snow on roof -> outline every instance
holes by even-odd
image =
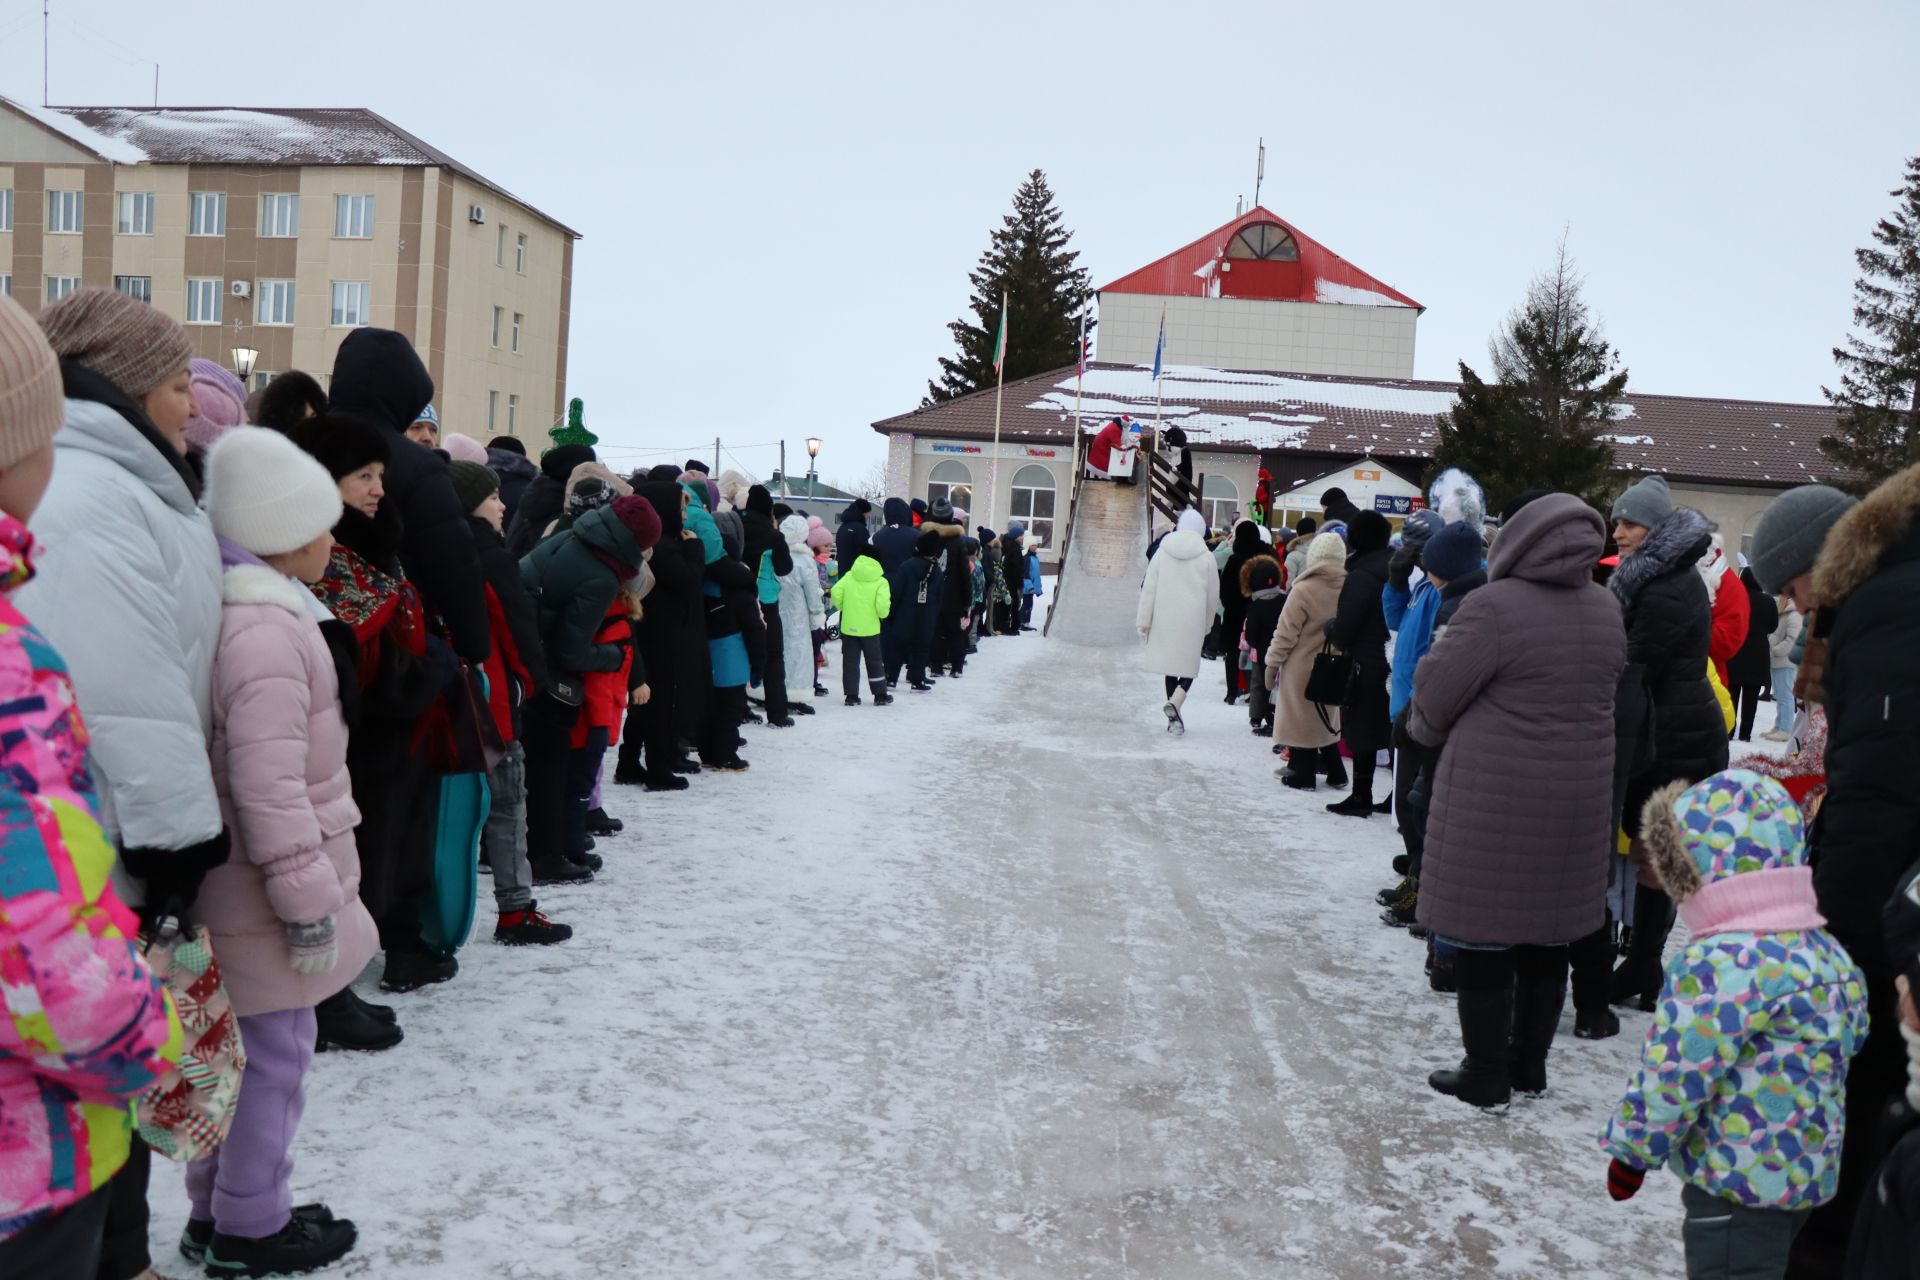
[[[82,148],[115,164],[135,164],[148,162],[149,157],[141,148],[119,137],[96,130],[58,109],[37,107],[0,96],[1,103]]]
[[[1455,383],[1373,379],[1172,366],[1158,388],[1146,366],[1094,363],[1079,388],[1071,367],[1019,380],[1006,386],[1001,438],[1070,440],[1077,400],[1087,430],[1123,413],[1150,423],[1158,407],[1163,423],[1183,427],[1191,445],[1250,451],[1283,449],[1345,458],[1356,453],[1418,459],[1430,457],[1438,439],[1438,419],[1452,409],[1458,389]],[[1633,394],[1611,414],[1616,422],[1631,419],[1637,431],[1609,434],[1619,469],[1748,486],[1781,488],[1835,471],[1815,443],[1834,426],[1831,406]],[[989,390],[873,423],[882,434],[906,432],[925,438],[992,439],[995,394]]]
[[[1363,270],[1265,208],[1257,206],[1177,250],[1104,286],[1099,292],[1196,297],[1232,297],[1254,300],[1420,308],[1416,301]],[[1294,256],[1261,259],[1227,257],[1236,236],[1253,227],[1267,227],[1292,239]]]
[[[1320,279],[1315,281],[1314,289],[1316,301],[1323,303],[1368,306],[1407,307],[1408,303],[1376,290]]]

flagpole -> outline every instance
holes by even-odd
[[[997,479],[1001,433],[1001,419],[1004,382],[1004,367],[1007,336],[1007,294],[1004,290],[998,347],[996,354],[996,391],[993,454],[989,462],[987,522],[985,527],[992,528],[995,522],[993,518],[996,513]]]
[[[1164,347],[1166,308],[1163,303],[1163,313],[1161,318],[1159,343],[1156,355],[1154,377],[1156,385],[1156,411],[1151,444],[1151,448],[1157,453],[1159,441],[1164,395]]]
[[[1073,469],[1070,475],[1069,494],[1077,490],[1080,476],[1080,456],[1082,429],[1082,404],[1086,351],[1085,337],[1086,329],[1086,310],[1083,302],[1077,358],[1076,400],[1072,457]]]

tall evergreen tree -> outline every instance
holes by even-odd
[[[1920,462],[1920,155],[1907,160],[1903,185],[1889,193],[1899,202],[1892,216],[1879,220],[1872,234],[1874,245],[1855,251],[1861,276],[1855,281],[1853,323],[1859,329],[1832,352],[1840,370],[1840,388],[1822,390],[1840,413],[1834,431],[1820,441],[1823,451],[1838,464],[1858,474],[1860,486],[1868,487],[1896,471]]]
[[[1544,488],[1571,493],[1601,506],[1616,486],[1612,445],[1605,437],[1613,425],[1612,412],[1629,379],[1581,295],[1582,282],[1561,240],[1554,266],[1531,283],[1525,300],[1490,341],[1491,384],[1460,361],[1461,394],[1449,414],[1439,417],[1435,470],[1458,466],[1476,478],[1486,490],[1490,510],[1496,511],[1527,489]]]
[[[929,382],[923,407],[996,385],[993,358],[999,331],[1002,293],[1007,294],[1008,326],[1005,379],[1011,381],[1076,363],[1081,311],[1090,304],[1090,279],[1087,270],[1076,265],[1078,252],[1066,249],[1070,238],[1042,170],[1034,169],[1015,192],[1013,210],[991,234],[990,244],[969,276],[973,291],[969,303],[970,315],[948,325],[957,347],[955,356],[940,358],[941,376]]]

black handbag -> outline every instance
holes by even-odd
[[[1315,656],[1304,692],[1305,699],[1314,704],[1324,727],[1330,732],[1336,731],[1326,710],[1344,708],[1351,705],[1357,665],[1351,655],[1329,642]]]

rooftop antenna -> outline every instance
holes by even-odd
[[[1244,194],[1236,196],[1236,219],[1244,214]]]
[[[1262,137],[1259,141],[1254,202],[1257,208],[1260,203],[1260,192],[1264,177],[1264,164],[1265,156],[1264,141]]]
[[[50,19],[50,0],[43,0],[43,108],[50,105],[49,81],[50,77],[50,39],[49,35]]]

